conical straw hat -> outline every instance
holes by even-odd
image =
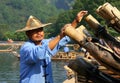
[[[53,23],[48,23],[44,24],[40,22],[37,18],[31,15],[28,20],[26,24],[26,27],[25,27],[21,29],[16,31],[17,32],[22,32],[36,29],[47,26],[48,25],[52,24]]]

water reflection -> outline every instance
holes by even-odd
[[[12,55],[8,53],[0,53],[0,83],[18,83],[19,77],[19,61],[17,61],[16,57],[15,57]]]
[[[8,53],[0,53],[0,83],[19,83],[19,62],[17,58],[12,54]],[[58,61],[56,62],[52,62],[53,71],[54,83],[62,83],[66,78],[66,74],[64,73],[66,73],[63,66],[67,63],[63,62],[60,62]]]
[[[54,83],[61,83],[67,78],[66,75],[66,71],[64,70],[64,66],[66,63],[65,62],[61,62],[57,61],[58,62],[53,62],[52,66],[53,70]]]

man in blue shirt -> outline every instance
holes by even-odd
[[[15,31],[18,32],[26,32],[26,34],[29,39],[29,40],[22,45],[20,51],[20,83],[53,83],[52,71],[51,62],[51,57],[55,55],[62,46],[63,46],[70,41],[69,37],[65,36],[64,31],[65,28],[68,27],[72,27],[71,24],[66,24],[61,30],[60,34],[53,38],[45,39],[44,38],[44,32],[43,28],[46,26],[52,24],[50,23],[44,24],[39,21],[38,19],[33,16],[30,16],[26,24],[26,27],[22,29]]]

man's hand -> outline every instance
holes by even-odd
[[[87,11],[81,10],[83,11],[81,11],[78,13],[76,18],[77,22],[80,22],[82,20],[83,16],[84,16],[89,12]]]
[[[83,16],[85,16],[88,12],[89,11],[85,11],[83,10],[79,12],[74,20],[71,25],[75,28],[77,26],[77,22],[78,23],[82,20]]]
[[[70,25],[72,24],[66,24],[62,27],[61,32],[60,34],[61,38],[65,36],[64,30],[65,32],[66,27],[70,27],[74,28]]]
[[[60,34],[53,39],[49,42],[49,47],[52,51],[55,47],[59,42],[65,35],[65,31],[66,27],[72,27],[71,24],[65,24],[61,29],[61,30]]]

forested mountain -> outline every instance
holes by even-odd
[[[66,0],[68,1],[64,0],[1,0],[0,3],[0,33],[2,33],[0,37],[0,40],[4,40],[10,36],[10,33],[12,35],[16,29],[19,29],[25,26],[26,21],[30,15],[32,15],[38,18],[43,22],[47,22],[51,17],[52,19],[50,20],[55,21],[53,20],[57,19],[58,14],[66,10],[70,9],[70,3],[74,0]],[[11,32],[9,31],[13,31],[13,33]],[[4,31],[6,32],[3,32]]]
[[[66,6],[64,1],[64,3],[61,7],[60,5],[58,7],[59,0],[2,0],[0,3],[0,23],[3,24],[11,24],[13,25],[21,23],[20,24],[23,22],[25,22],[25,21],[29,16],[30,15],[35,15],[35,16],[40,18],[41,20],[41,21],[45,22],[48,19],[53,16],[54,17],[55,17],[62,11],[64,11],[64,9],[69,9],[69,7],[66,2]],[[14,29],[17,25],[13,27]],[[62,8],[62,6],[63,6],[65,7]],[[63,1],[62,2],[63,4]]]
[[[27,20],[30,15],[32,15],[38,18],[44,23],[51,22],[54,24],[50,26],[50,27],[46,29],[46,37],[49,37],[54,36],[59,33],[60,28],[66,23],[70,23],[75,17],[77,13],[81,10],[88,10],[89,13],[96,17],[99,21],[99,22],[104,23],[102,19],[97,15],[95,11],[98,7],[106,2],[108,2],[115,6],[119,9],[120,9],[120,0],[1,0],[0,3],[0,36],[0,40],[6,40],[7,38],[11,38],[15,40],[25,40],[26,38],[24,34],[25,33],[15,33],[15,30],[19,29],[24,27]],[[83,21],[82,24],[85,24]]]

